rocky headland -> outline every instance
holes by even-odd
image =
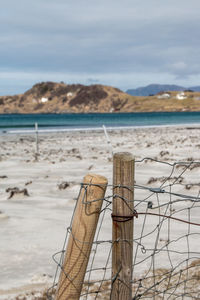
[[[79,84],[70,84],[50,82],[44,82],[36,84],[30,89],[23,94],[8,96],[0,96],[0,114],[9,113],[79,113],[98,112],[102,113],[113,112],[141,112],[164,111],[200,111],[200,92],[194,92],[189,90],[184,92],[168,91],[162,92],[155,95],[147,96],[132,96],[115,87],[100,85],[93,85],[87,86]],[[182,93],[179,98],[180,93]]]

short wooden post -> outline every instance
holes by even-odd
[[[35,133],[36,147],[35,155],[36,159],[37,160],[39,153],[38,137],[38,123],[35,123]]]
[[[107,142],[111,149],[112,157],[113,155],[113,149],[109,136],[106,128],[104,124],[102,127],[103,127],[104,132]]]
[[[107,183],[107,179],[102,176],[89,174],[84,177],[83,183],[72,223],[71,233],[69,239],[64,260],[56,294],[56,300],[78,300],[80,296],[86,270],[95,233],[106,189]]]
[[[134,157],[129,153],[115,153],[113,159],[113,211],[112,215],[113,221],[113,229],[112,238],[113,242],[112,255],[112,279],[111,300],[132,300],[132,286],[131,282],[132,278],[133,249],[133,217],[134,207],[133,203],[134,195]]]

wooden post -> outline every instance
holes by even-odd
[[[133,249],[133,215],[134,207],[133,203],[134,195],[134,157],[129,153],[115,153],[113,159],[113,211],[112,215],[113,221],[113,229],[112,238],[113,242],[112,255],[112,279],[111,300],[132,300],[132,286],[131,282],[132,278]]]
[[[37,160],[39,152],[38,139],[38,123],[35,123],[35,132],[36,146],[36,150],[35,154],[36,160]]]
[[[101,126],[103,127],[104,132],[107,142],[111,149],[112,157],[113,155],[113,149],[109,136],[107,132],[107,130],[105,126],[106,125]]]
[[[107,179],[102,176],[89,174],[84,177],[83,186],[80,193],[76,209],[73,218],[71,232],[66,251],[65,257],[60,276],[56,296],[56,300],[78,300],[80,296],[86,270],[95,233],[105,193],[107,184]],[[99,200],[97,201],[91,202],[94,200]]]

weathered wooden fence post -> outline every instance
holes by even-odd
[[[103,127],[104,132],[107,142],[111,149],[111,153],[113,157],[113,149],[109,136],[105,125],[101,126]]]
[[[132,300],[132,286],[131,282],[132,278],[133,246],[133,223],[134,207],[133,203],[134,195],[134,157],[129,153],[115,153],[113,159],[113,210],[112,214],[113,222],[113,229],[112,238],[113,242],[112,255],[112,279],[111,300]]]
[[[37,161],[37,159],[39,154],[39,150],[38,137],[38,123],[35,123],[35,136],[36,144],[35,157]]]
[[[60,275],[56,296],[56,300],[78,300],[80,296],[86,270],[95,233],[106,189],[107,183],[107,179],[102,176],[89,174],[84,177],[83,184],[79,197],[72,223],[71,233],[69,238],[64,261]]]

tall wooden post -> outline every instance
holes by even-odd
[[[133,213],[134,207],[133,203],[134,195],[134,157],[129,153],[116,153],[113,158],[113,211],[112,215],[113,221],[112,238],[113,242],[112,255],[112,279],[111,300],[132,300],[132,286],[131,282],[132,278],[133,249]]]
[[[107,179],[102,176],[89,174],[84,177],[83,183],[74,215],[72,223],[71,233],[69,239],[66,251],[66,253],[59,280],[56,296],[56,300],[78,300],[80,296],[87,266],[96,229],[107,184]]]
[[[106,128],[104,124],[102,127],[103,127],[104,132],[107,142],[109,145],[111,149],[112,157],[113,155],[113,149],[109,136]]]
[[[38,136],[38,123],[35,123],[35,136],[36,144],[35,157],[37,161],[39,153]]]

